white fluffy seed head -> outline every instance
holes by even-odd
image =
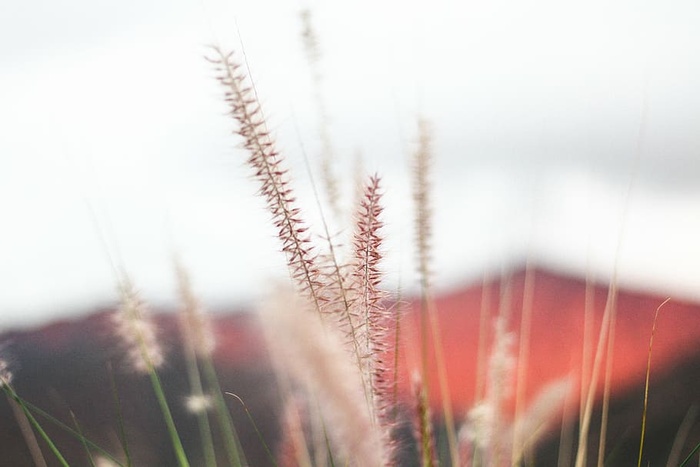
[[[190,413],[197,414],[203,413],[208,411],[212,406],[212,400],[211,396],[204,394],[192,394],[186,398],[185,403],[186,408]]]
[[[194,352],[199,358],[206,358],[211,356],[216,346],[216,342],[212,325],[210,320],[193,290],[188,272],[182,262],[176,257],[174,261],[179,293],[181,302],[181,310],[179,314],[179,321],[182,335],[186,346]]]
[[[150,312],[147,306],[141,299],[131,284],[127,283],[121,287],[121,303],[119,309],[113,316],[113,322],[117,336],[121,339],[126,350],[129,363],[134,370],[141,373],[147,373],[161,366],[164,362],[163,352],[157,337],[156,328],[150,317]]]

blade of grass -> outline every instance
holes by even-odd
[[[155,369],[151,366],[149,373],[150,380],[160,407],[176,456],[178,463],[181,467],[189,467],[189,463],[176,427],[159,378]]]
[[[530,260],[527,260],[523,290],[520,333],[518,355],[518,360],[516,382],[515,419],[517,420],[524,411],[526,388],[527,390],[527,372],[529,361],[530,341],[532,320],[535,279]],[[515,424],[513,431],[513,443],[511,453],[511,465],[517,465],[518,459],[518,453],[525,444],[522,438],[528,434],[521,433],[520,424]]]
[[[617,280],[621,251],[627,225],[627,217],[629,213],[630,199],[638,175],[642,152],[642,146],[646,130],[648,110],[648,96],[645,90],[642,106],[636,152],[628,185],[625,193],[622,210],[622,217],[619,228],[614,259],[613,269],[609,285],[607,299],[593,365],[579,437],[579,442],[576,463],[576,467],[583,467],[587,445],[588,433],[593,401],[596,389],[600,363],[603,356],[603,347],[607,339],[614,340],[614,324],[616,317]],[[601,425],[601,436],[599,440],[599,460],[598,465],[602,465],[602,459],[605,442],[604,437],[606,428],[607,411],[604,407]],[[604,393],[604,398],[609,397],[609,387],[606,382]],[[612,359],[612,355],[606,355],[607,358]],[[613,347],[609,344],[608,349]]]
[[[598,454],[598,466],[601,467],[605,464],[605,454],[607,439],[607,433],[609,413],[609,409],[612,387],[612,381],[615,341],[615,333],[617,317],[616,299],[612,306],[613,307],[609,326],[607,348],[605,355],[606,362],[603,399],[599,441]]]
[[[95,467],[95,463],[91,452],[79,424],[77,419],[73,411],[71,409],[70,414],[71,418],[76,428],[76,432],[80,434],[80,440],[83,446],[88,457],[89,462],[91,467]]]
[[[648,397],[650,374],[653,340],[656,330],[659,313],[660,309],[667,303],[670,301],[670,297],[669,297],[657,307],[654,318],[653,323],[649,346],[645,380],[644,399],[642,419],[640,443],[637,467],[641,467],[643,450],[645,438],[645,433],[647,413],[648,403]]]
[[[27,417],[22,410],[19,404],[8,394],[7,398],[26,444],[36,467],[47,467],[47,465],[35,434]]]
[[[111,362],[108,362],[107,367],[112,393],[117,412],[118,432],[118,437],[127,463],[127,467],[132,467],[132,462],[125,427],[123,421],[123,414],[121,401],[115,379]]]
[[[700,451],[700,443],[698,443],[690,453],[684,460],[680,465],[679,467],[686,467],[692,459],[693,456],[699,451]]]
[[[263,437],[253,417],[244,401],[237,395],[233,393],[229,392],[225,392],[226,395],[233,397],[239,401],[242,406],[258,437],[261,442],[266,453],[273,465],[277,466],[277,463],[273,455]]]
[[[191,396],[204,401],[209,399],[204,392],[199,364],[201,358],[209,358],[215,347],[215,342],[209,321],[202,310],[192,288],[188,272],[178,255],[173,253],[173,261],[182,308],[179,314],[179,327],[183,343],[187,373]],[[216,467],[216,456],[213,438],[206,405],[199,410],[194,409],[198,424],[204,457],[204,464],[208,467]]]
[[[583,405],[584,409],[580,427],[575,467],[584,467],[587,455],[588,436],[589,432],[594,400],[604,354],[604,349],[610,329],[611,316],[613,313],[615,297],[617,292],[616,280],[613,278],[610,284],[604,312],[600,329],[590,378],[586,394],[586,399]]]
[[[46,443],[60,464],[65,467],[70,467],[68,463],[63,456],[60,451],[29,410],[23,399],[19,397],[19,396],[9,384],[2,385],[2,390],[13,400],[17,403],[33,428]]]
[[[31,411],[46,419],[82,442],[86,443],[89,447],[97,451],[119,465],[121,467],[126,467],[107,451],[103,448],[89,439],[83,436],[78,432],[66,424],[51,415],[37,406],[27,401],[23,400],[24,405]]]
[[[432,227],[432,208],[430,204],[431,184],[429,177],[432,154],[432,137],[430,124],[427,119],[420,118],[418,122],[418,147],[413,157],[414,180],[412,189],[415,208],[415,232],[420,282],[421,303],[420,307],[421,325],[422,383],[424,387],[426,403],[429,403],[428,385],[429,357],[428,339],[432,337],[432,345],[435,356],[435,363],[441,396],[450,455],[452,465],[457,465],[459,461],[458,445],[451,400],[447,384],[447,377],[442,344],[441,331],[437,323],[436,306],[431,295],[430,270]]]
[[[595,289],[592,274],[589,267],[586,276],[586,282],[584,296],[584,307],[582,349],[582,354],[580,380],[579,422],[579,433],[588,428],[584,426],[585,415],[587,408],[587,393],[590,389],[590,385],[592,380],[593,334],[593,322],[595,306]],[[586,464],[587,454],[586,449],[579,449],[577,453],[581,455],[582,466]]]
[[[213,392],[214,401],[218,424],[224,435],[224,446],[226,450],[229,462],[234,467],[241,467],[244,463],[244,454],[240,445],[232,418],[225,401],[223,395],[216,371],[210,357],[203,360],[204,370],[204,374],[208,389]]]

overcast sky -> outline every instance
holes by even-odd
[[[0,5],[0,264],[0,327],[24,325],[79,313],[117,298],[107,253],[119,258],[147,298],[161,303],[174,300],[174,282],[169,254],[176,249],[190,269],[196,288],[209,304],[249,302],[264,292],[271,279],[285,276],[284,261],[238,144],[210,64],[203,59],[212,43],[245,54],[270,125],[292,170],[295,186],[310,220],[318,217],[303,154],[317,173],[320,136],[312,74],[302,48],[300,11],[308,8],[320,43],[320,86],[346,204],[351,197],[357,154],[362,154],[365,170],[381,174],[386,195],[386,286],[412,285],[414,276],[408,158],[416,146],[416,119],[420,114],[432,121],[435,153],[435,271],[440,286],[478,279],[483,273],[527,258],[582,274],[588,269],[605,278],[617,264],[621,283],[675,295],[700,298],[700,31],[700,9],[695,2],[587,2],[578,6],[556,1],[501,2],[309,1],[258,0],[250,2],[198,0],[158,1],[27,0]]]

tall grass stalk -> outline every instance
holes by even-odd
[[[482,280],[482,288],[479,315],[479,334],[476,360],[475,391],[475,401],[481,400],[484,395],[486,383],[486,370],[488,355],[487,351],[488,339],[488,324],[490,320],[491,308],[491,287],[485,275]]]
[[[232,397],[238,401],[243,408],[249,421],[253,427],[259,440],[261,443],[269,459],[273,465],[277,466],[277,463],[264,438],[256,423],[254,418],[250,412],[247,406],[241,397],[233,393],[229,392],[225,392],[225,395]]]
[[[152,368],[148,373],[152,386],[157,398],[159,406],[165,421],[172,445],[176,455],[177,462],[180,467],[189,467],[189,463],[183,446],[176,427],[166,398],[163,389],[162,384],[154,368]]]
[[[117,422],[118,426],[118,430],[117,430],[119,442],[122,448],[126,461],[126,467],[132,467],[132,462],[130,450],[125,428],[124,423],[121,400],[113,373],[111,362],[108,362],[107,366],[111,389],[116,409]]]
[[[684,467],[688,466],[690,462],[697,452],[698,453],[700,450],[700,443],[698,443],[685,459],[683,461],[680,465],[679,467]],[[699,466],[700,464],[700,458],[699,460]]]
[[[319,258],[321,262],[330,272],[325,274],[327,282],[324,289],[329,296],[326,308],[329,314],[334,314],[341,328],[346,335],[358,368],[362,368],[363,362],[363,356],[360,346],[358,331],[351,315],[351,303],[349,279],[344,271],[339,259],[339,252],[334,242],[316,185],[307,154],[300,137],[300,145],[310,183],[318,209],[323,230],[323,238],[328,249],[328,253]],[[365,373],[361,374],[364,393],[368,395],[370,391],[369,386]],[[358,179],[358,207],[362,198],[361,190],[362,182]],[[370,400],[367,395],[367,403],[369,407]]]
[[[122,466],[123,464],[118,461],[115,457],[106,450],[86,437],[81,433],[51,415],[47,412],[35,405],[23,399],[22,398],[22,403],[26,408],[28,410],[47,420],[79,441],[90,448],[96,451],[116,464]]]
[[[245,456],[239,441],[239,438],[232,417],[225,400],[213,362],[210,358],[203,360],[204,375],[207,386],[211,390],[214,401],[216,418],[219,426],[223,434],[223,441],[229,463],[232,467],[240,467],[245,465]]]
[[[245,139],[243,145],[249,155],[248,163],[255,171],[255,175],[261,186],[261,194],[266,200],[283,245],[291,275],[299,291],[306,296],[320,314],[341,304],[341,316],[348,315],[350,319],[340,320],[340,329],[345,329],[355,347],[358,360],[358,373],[365,388],[366,410],[371,420],[376,420],[381,424],[383,408],[376,405],[373,399],[378,396],[381,401],[381,390],[374,388],[374,382],[385,382],[387,378],[378,372],[384,371],[384,367],[379,368],[373,359],[381,356],[383,349],[377,347],[383,336],[384,319],[375,313],[375,309],[380,311],[380,296],[375,290],[381,277],[375,265],[381,256],[376,246],[372,245],[378,229],[374,220],[381,209],[374,200],[362,205],[365,211],[356,224],[360,230],[355,236],[356,257],[353,275],[346,290],[343,274],[334,256],[331,276],[324,275],[318,266],[318,256],[311,253],[312,249],[306,228],[303,224],[300,209],[294,206],[295,200],[283,165],[283,158],[277,153],[253,88],[241,67],[233,62],[231,56],[216,48],[217,57],[211,60],[216,66],[219,73],[219,81],[224,85],[231,116],[239,123],[236,132]],[[334,284],[335,292],[328,286]],[[366,238],[370,239],[370,243],[364,243]],[[346,396],[336,393],[341,399]]]
[[[651,370],[651,360],[654,336],[656,332],[657,323],[660,310],[664,305],[670,301],[670,297],[669,297],[657,307],[654,317],[651,335],[650,338],[647,363],[645,378],[644,393],[644,399],[642,417],[640,441],[638,460],[638,467],[641,467],[645,435],[647,414],[648,402],[649,382]]]
[[[147,307],[141,300],[128,279],[124,278],[120,284],[120,291],[122,300],[121,307],[114,316],[114,322],[117,334],[122,338],[131,364],[134,370],[148,375],[164,420],[178,463],[180,467],[189,467],[189,463],[176,427],[159,377],[155,369],[164,362],[163,353],[157,338],[155,327],[151,321]]]
[[[610,400],[612,389],[612,381],[614,357],[615,333],[617,318],[617,296],[615,295],[612,304],[611,318],[609,322],[609,326],[607,347],[605,355],[606,363],[605,370],[603,396],[601,411],[601,416],[598,451],[598,467],[603,467],[606,453],[607,434]]]
[[[319,69],[321,54],[318,36],[312,22],[311,11],[307,9],[301,12],[302,32],[302,39],[303,47],[311,73],[313,94],[319,119],[318,128],[318,134],[321,140],[320,163],[321,180],[331,213],[336,222],[342,219],[342,211],[340,205],[340,185],[334,171],[334,151],[329,129],[329,120],[328,113],[322,93],[322,76]]]
[[[526,266],[525,279],[522,301],[521,323],[519,337],[519,343],[517,363],[515,406],[515,419],[518,420],[522,414],[525,408],[525,397],[527,386],[527,376],[528,362],[530,350],[530,341],[533,307],[533,302],[535,282],[534,274],[529,261]],[[521,455],[520,450],[523,443],[522,438],[526,435],[521,430],[521,424],[515,424],[513,432],[513,437],[511,455],[511,465],[515,465]]]
[[[29,420],[19,404],[8,394],[6,394],[14,416],[20,428],[23,437],[34,463],[36,467],[47,467],[47,464]]]
[[[414,436],[416,438],[421,467],[434,467],[438,463],[433,434],[431,417],[427,393],[424,383],[419,375],[414,374],[412,378],[412,393],[415,406],[414,409]]]
[[[70,466],[58,448],[33,415],[22,398],[20,398],[9,383],[0,383],[0,387],[7,396],[18,405],[22,412],[29,422],[32,427],[45,442],[61,466],[66,467]]]
[[[431,257],[432,225],[432,207],[430,201],[431,190],[430,171],[432,163],[432,130],[429,121],[421,117],[418,122],[418,146],[413,159],[414,180],[413,185],[413,195],[415,207],[415,216],[416,242],[421,298],[420,296],[422,381],[424,388],[424,397],[429,401],[428,377],[430,370],[428,337],[432,337],[435,365],[437,373],[451,461],[454,466],[459,463],[459,456],[455,422],[447,380],[441,333],[437,320],[435,305],[432,298],[430,265]]]
[[[215,345],[214,339],[210,324],[193,292],[188,273],[178,257],[174,257],[174,264],[178,285],[178,290],[182,306],[179,317],[180,328],[183,341],[187,372],[191,393],[190,400],[198,401],[197,404],[192,404],[191,410],[197,418],[204,455],[204,462],[207,467],[216,467],[216,454],[208,414],[209,395],[204,392],[199,365],[199,358],[210,358]]]
[[[95,467],[95,462],[88,444],[77,419],[73,411],[71,409],[70,415],[74,425],[77,432],[80,436],[80,440],[84,448],[89,461],[91,467]]]
[[[591,272],[589,270],[586,275],[584,298],[583,334],[582,343],[582,356],[580,377],[579,408],[579,417],[578,426],[580,435],[584,430],[588,430],[588,425],[584,426],[585,414],[588,409],[587,400],[588,391],[590,391],[592,379],[593,335],[593,320],[595,308],[595,289]],[[586,465],[587,452],[586,448],[582,450],[579,445],[577,452],[577,456],[580,453],[582,465]]]
[[[383,209],[379,175],[370,176],[358,193],[350,247],[342,250],[323,215],[320,198],[311,179],[325,234],[325,251],[317,252],[293,192],[284,159],[277,151],[248,71],[229,54],[214,46],[213,59],[228,107],[248,157],[247,161],[273,219],[292,281],[294,290],[278,289],[260,312],[285,404],[282,442],[275,458],[242,398],[221,388],[212,357],[215,344],[209,323],[195,297],[185,269],[176,258],[175,267],[182,304],[181,327],[188,380],[196,411],[205,467],[217,466],[216,451],[207,406],[211,397],[230,466],[248,465],[224,393],[240,402],[271,463],[277,465],[392,467],[398,462],[396,433],[399,405],[400,304],[388,305],[382,286]],[[451,465],[493,466],[535,463],[529,453],[572,392],[568,377],[545,386],[528,406],[527,397],[535,276],[528,261],[524,281],[517,361],[514,351],[515,334],[511,327],[512,277],[502,277],[498,313],[491,318],[490,290],[483,281],[475,383],[476,401],[457,437],[443,344],[431,282],[432,207],[430,203],[431,130],[426,119],[418,120],[418,146],[413,159],[416,244],[420,287],[419,322],[420,371],[411,375],[409,400],[413,403],[414,433],[421,467],[434,467],[440,461],[431,417],[430,376],[437,374]],[[579,395],[580,424],[575,466],[586,466],[590,427],[602,369],[605,364],[600,433],[597,464],[604,465],[614,359],[617,294],[616,267],[610,285],[594,354],[593,329],[594,288],[587,276]],[[125,276],[118,281],[122,302],[113,322],[125,345],[131,368],[149,377],[179,467],[190,467],[158,371],[165,358],[146,306]],[[16,395],[5,361],[0,359],[0,387],[7,396],[36,466],[46,466],[37,433],[62,467],[69,463],[35,417],[44,417],[81,441],[91,466],[97,465],[92,453],[100,453],[99,460],[121,465],[113,456],[87,438],[73,413],[74,429]],[[305,46],[310,63],[320,117],[319,132],[322,140],[321,169],[326,195],[336,220],[340,220],[338,182],[332,172],[332,151],[318,70],[318,44],[307,12],[303,17]],[[637,466],[641,467],[645,444],[652,349],[659,314],[668,299],[656,309],[649,345]],[[118,412],[119,436],[128,466],[132,465],[117,387],[110,370],[110,378]],[[515,417],[511,423],[505,415],[511,389],[515,390]],[[687,466],[700,449],[699,443],[680,465]],[[564,466],[571,454],[559,452],[559,464]],[[681,438],[689,422],[684,421],[678,432]],[[565,410],[562,431],[569,420]],[[681,454],[672,450],[673,460]]]
[[[247,73],[243,70],[241,65],[234,62],[232,53],[226,53],[214,46],[215,57],[208,60],[216,66],[219,81],[225,89],[225,99],[229,107],[229,113],[239,126],[233,131],[243,138],[243,147],[248,153],[247,162],[260,186],[259,193],[265,200],[282,244],[282,249],[286,255],[291,276],[300,291],[309,296],[317,311],[321,311],[323,300],[320,290],[321,286],[319,279],[320,272],[315,264],[310,238],[295,197],[289,183],[287,170],[275,147],[274,141],[268,130],[263,113]]]
[[[18,424],[22,435],[32,458],[37,467],[46,467],[46,462],[38,442],[35,434],[32,429],[31,424],[27,416],[24,412],[21,405],[11,396],[14,392],[11,386],[13,375],[9,368],[9,364],[4,358],[0,358],[0,386],[6,394],[9,403],[13,412],[14,417]]]
[[[388,349],[387,339],[392,338],[389,330],[393,322],[391,314],[383,302],[384,295],[379,288],[383,276],[380,267],[383,237],[381,231],[383,224],[381,219],[383,208],[381,200],[380,181],[377,175],[370,177],[364,187],[364,195],[357,208],[353,246],[354,252],[351,289],[355,294],[353,306],[355,309],[351,315],[356,317],[356,327],[359,332],[355,334],[365,357],[360,368],[363,382],[369,381],[367,397],[370,403],[373,422],[378,425],[388,444],[390,437],[391,390],[394,379],[391,366],[384,359]]]
[[[604,312],[598,337],[597,345],[591,373],[591,377],[587,389],[583,415],[580,427],[577,452],[575,463],[575,467],[584,467],[587,455],[588,436],[595,397],[598,385],[598,379],[600,375],[600,371],[605,352],[605,347],[611,328],[611,322],[616,300],[617,288],[616,281],[614,278],[610,284]]]

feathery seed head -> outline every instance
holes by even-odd
[[[383,237],[379,234],[383,224],[380,219],[383,209],[380,203],[381,197],[379,189],[379,179],[376,175],[369,179],[355,217],[355,232],[353,236],[354,255],[351,288],[353,295],[354,316],[360,321],[354,323],[355,327],[364,329],[365,337],[360,339],[364,344],[369,346],[370,320],[375,319],[374,324],[378,326],[382,295],[378,287],[382,279],[382,275],[379,269],[379,263],[382,257],[381,248]]]
[[[505,317],[499,316],[496,321],[496,327],[495,338],[489,361],[489,370],[488,381],[490,396],[495,399],[493,403],[500,406],[503,400],[512,394],[514,383],[514,371],[516,367],[516,358],[514,352],[516,337],[514,333],[506,329],[506,322]]]
[[[360,373],[348,354],[342,338],[333,327],[326,326],[307,299],[299,296],[288,290],[280,289],[261,310],[267,340],[279,367],[304,387],[312,399],[317,399],[322,408],[326,426],[332,427],[329,436],[343,457],[355,459],[354,465],[378,466],[383,464],[384,453],[379,434],[373,425],[370,416],[371,411],[363,395]]]
[[[194,351],[197,356],[202,357],[206,357],[211,355],[215,349],[216,343],[211,323],[209,318],[202,308],[200,302],[195,296],[191,286],[190,278],[186,270],[180,261],[176,258],[175,266],[178,283],[178,289],[182,304],[182,308],[179,317],[180,326],[183,337],[187,346]]]
[[[319,42],[311,20],[311,12],[309,9],[305,9],[300,12],[300,17],[302,24],[302,38],[304,50],[306,54],[307,59],[310,63],[315,65],[320,59],[320,51]]]
[[[357,330],[355,337],[366,356],[362,362],[362,369],[369,384],[371,392],[369,399],[373,402],[374,417],[383,432],[386,442],[390,442],[390,432],[393,427],[392,413],[393,407],[392,395],[395,377],[393,369],[385,359],[388,351],[388,341],[390,326],[393,322],[392,312],[386,308],[382,302],[384,295],[379,288],[382,278],[379,264],[382,258],[381,248],[383,239],[381,232],[383,225],[381,218],[383,207],[381,203],[380,178],[376,175],[369,178],[357,211],[353,244],[354,248],[354,265],[352,289],[354,297],[351,315],[356,321],[355,326]]]
[[[13,373],[9,370],[9,366],[8,362],[4,359],[0,358],[0,388],[10,385],[12,381],[13,377]]]
[[[126,349],[129,362],[133,369],[141,373],[147,373],[161,366],[164,362],[164,356],[157,335],[155,326],[150,317],[150,311],[129,282],[125,281],[120,288],[121,302],[119,309],[113,316],[116,334],[120,337]]]
[[[296,201],[289,183],[287,171],[283,166],[283,159],[277,151],[272,137],[267,128],[266,121],[252,86],[240,64],[234,63],[232,53],[224,53],[221,49],[214,47],[217,58],[208,60],[213,63],[219,73],[218,81],[225,87],[225,99],[229,107],[229,113],[237,123],[239,127],[234,131],[243,138],[243,147],[248,153],[248,165],[253,169],[255,178],[259,184],[259,193],[264,199],[271,214],[286,256],[291,275],[300,290],[310,297],[319,310],[322,299],[319,294],[319,272],[315,264],[313,251],[307,229],[303,223],[299,208],[295,206]]]
[[[487,448],[494,438],[496,434],[494,430],[495,426],[494,422],[497,416],[496,411],[492,404],[482,402],[475,405],[468,413],[467,422],[461,431],[461,436],[467,439],[473,445],[479,449],[483,450]]]
[[[209,395],[201,394],[194,394],[187,397],[185,403],[187,410],[191,413],[196,414],[203,413],[209,410],[212,406],[212,400]]]
[[[424,288],[429,287],[430,275],[429,264],[431,253],[431,238],[432,212],[430,200],[431,185],[430,178],[430,173],[432,153],[432,133],[430,123],[425,119],[420,119],[418,123],[419,136],[418,147],[415,153],[413,163],[414,178],[413,189],[413,196],[416,212],[415,224],[416,228],[416,237],[418,260],[418,271],[421,277],[421,281]]]

